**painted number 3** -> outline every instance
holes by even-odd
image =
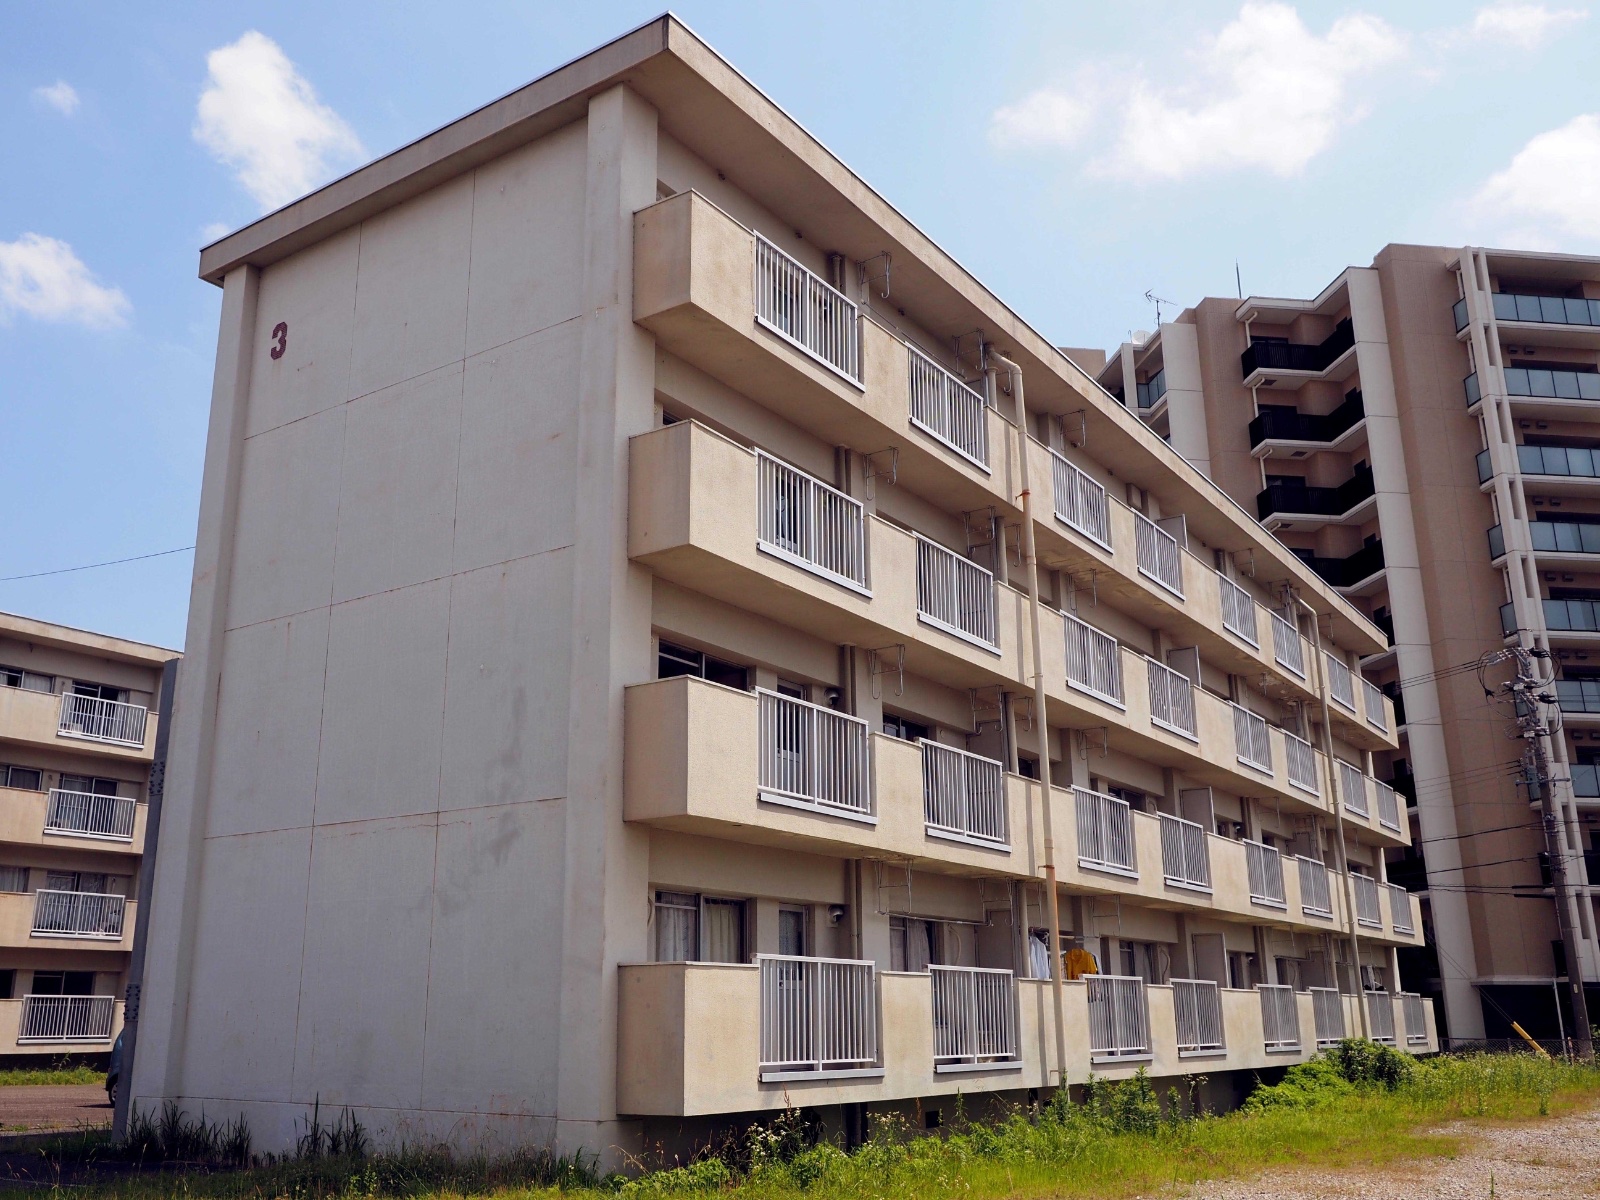
[[[273,328],[271,332],[272,343],[269,356],[274,360],[281,359],[286,351],[288,327],[286,322],[279,322]]]

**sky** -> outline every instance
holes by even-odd
[[[1155,323],[1154,295],[1168,314],[1208,294],[1258,294],[1312,296],[1348,264],[1366,264],[1386,242],[1502,245],[1600,254],[1600,16],[1583,3],[1335,3],[820,2],[807,5],[685,0],[675,10],[684,21],[1023,316],[1059,344],[1108,348]],[[250,3],[11,3],[0,13],[0,610],[182,648],[221,291],[196,279],[199,246],[366,161],[399,147],[659,14],[658,2]]]

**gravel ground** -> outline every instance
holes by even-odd
[[[1275,1171],[1251,1180],[1218,1181],[1201,1184],[1190,1193],[1192,1200],[1321,1200],[1331,1197],[1350,1197],[1362,1200],[1420,1200],[1437,1197],[1452,1200],[1531,1200],[1535,1198],[1600,1196],[1600,1111],[1500,1128],[1447,1125],[1438,1132],[1467,1134],[1466,1146],[1460,1157],[1426,1159],[1390,1164],[1380,1168],[1360,1168]]]
[[[81,1085],[0,1086],[0,1132],[9,1133],[109,1125],[113,1113],[104,1088],[98,1084]]]

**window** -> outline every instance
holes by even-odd
[[[0,999],[7,1000],[16,998],[16,971],[12,969],[0,970]]]
[[[748,668],[719,659],[700,651],[680,646],[661,640],[658,659],[658,678],[665,679],[686,675],[698,677],[741,690],[748,690]]]
[[[94,994],[95,973],[91,971],[34,971],[30,994],[41,995],[85,996]]]
[[[1249,990],[1261,982],[1256,955],[1252,952],[1230,951],[1228,957],[1229,988]]]
[[[126,698],[126,690],[109,685],[74,681],[72,687],[73,694],[80,696],[90,697],[110,701],[123,702]]]
[[[72,791],[97,795],[117,796],[118,784],[116,780],[93,777],[63,774],[60,779],[60,789],[66,791]]]
[[[807,926],[805,909],[786,907],[779,910],[779,954],[791,956],[805,956],[807,952]]]
[[[43,790],[43,773],[38,770],[0,764],[0,786],[21,790],[36,791]]]
[[[894,971],[924,972],[930,965],[943,964],[942,943],[939,923],[905,916],[891,916],[890,925],[891,946],[890,969]]]
[[[47,872],[44,890],[105,894],[108,890],[108,877],[105,873],[83,872],[67,872],[51,870]]]
[[[884,711],[882,729],[885,734],[907,741],[915,742],[921,739],[931,738],[932,734],[930,726]]]
[[[1170,981],[1171,969],[1171,950],[1165,943],[1139,942],[1124,940],[1120,942],[1120,973],[1127,976],[1137,976],[1149,984],[1163,985]]]
[[[746,901],[735,899],[703,897],[697,894],[657,891],[654,909],[655,933],[655,962],[691,961],[735,963],[745,962]]]
[[[54,677],[13,667],[0,667],[0,685],[25,690],[46,693],[54,692]]]
[[[778,694],[794,699],[803,701],[807,700],[807,688],[804,683],[779,678],[776,682],[776,690]]]
[[[17,893],[24,893],[28,891],[29,877],[29,868],[13,866],[0,866],[0,892]]]
[[[1106,793],[1127,803],[1132,811],[1145,812],[1152,811],[1145,792],[1118,786],[1106,786]]]

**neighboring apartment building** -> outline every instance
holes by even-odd
[[[108,1053],[121,1023],[146,825],[148,790],[164,664],[177,656],[174,651],[0,612],[0,1057]]]
[[[1366,268],[1350,268],[1312,299],[1206,299],[1138,343],[1125,344],[1099,371],[1100,381],[1263,522],[1282,542],[1385,630],[1389,646],[1360,665],[1398,703],[1400,747],[1376,757],[1376,772],[1408,799],[1414,846],[1389,851],[1391,874],[1422,895],[1429,939],[1407,979],[1443,996],[1450,1037],[1511,1037],[1510,1020],[1551,1039],[1572,1026],[1570,1008],[1556,1009],[1553,979],[1567,977],[1541,817],[1520,774],[1521,747],[1510,707],[1484,696],[1511,678],[1509,665],[1472,670],[1482,655],[1516,645],[1551,654],[1551,743],[1560,850],[1575,897],[1571,912],[1593,1016],[1600,973],[1595,883],[1600,875],[1600,381],[1600,259],[1507,251],[1390,245]]]
[[[795,1104],[859,1132],[865,1110],[1030,1092],[1099,1075],[1208,1076],[1222,1103],[1255,1071],[1307,1059],[1327,1040],[1364,1030],[1417,1053],[1437,1047],[1432,1012],[1397,970],[1396,951],[1422,944],[1419,906],[1385,878],[1385,852],[1409,843],[1396,798],[1373,771],[1397,746],[1392,704],[1354,668],[1385,645],[1377,628],[680,24],[666,16],[204,250],[201,272],[224,296],[184,683],[179,687],[133,1097],[249,1119],[260,1147],[289,1146],[314,1105],[351,1108],[377,1138],[639,1150]],[[1023,546],[1038,542],[1038,610]]]

